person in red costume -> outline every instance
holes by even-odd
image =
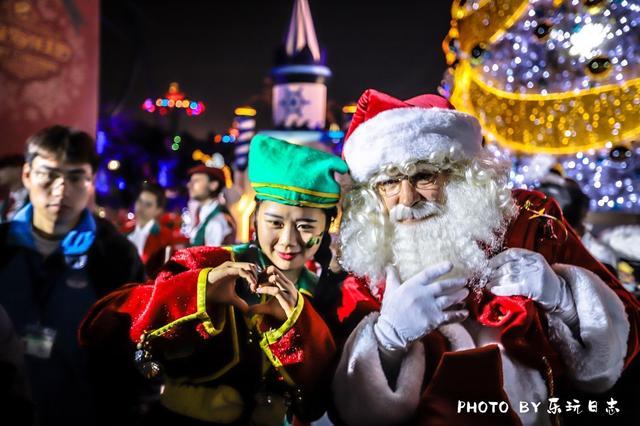
[[[130,285],[103,298],[90,311],[80,328],[80,342],[94,350],[125,353],[132,358],[137,344],[136,361],[143,374],[152,377],[164,372],[165,386],[159,404],[145,421],[149,424],[197,425],[232,424],[281,425],[294,414],[297,421],[309,421],[322,416],[328,402],[331,377],[326,371],[334,366],[335,344],[327,326],[314,307],[314,296],[321,283],[304,265],[309,260],[329,250],[329,226],[334,217],[341,191],[333,172],[347,173],[347,165],[339,158],[318,150],[259,135],[252,140],[249,156],[249,178],[257,195],[256,224],[257,237],[252,243],[226,247],[194,247],[176,252],[152,282]]]
[[[348,424],[485,425],[552,424],[558,420],[550,401],[560,404],[564,415],[566,399],[582,390],[596,395],[613,387],[638,351],[639,305],[608,270],[588,253],[564,219],[557,203],[540,192],[508,189],[508,163],[483,149],[480,125],[473,116],[454,110],[447,100],[435,95],[423,95],[404,101],[370,89],[361,96],[342,152],[355,183],[346,194],[340,234],[342,266],[352,274],[344,282],[336,319],[339,325],[334,337],[346,341],[333,382],[334,401],[339,421]],[[587,400],[582,400],[582,413],[587,412]],[[599,399],[601,414],[606,402]],[[535,411],[530,402],[540,404]]]

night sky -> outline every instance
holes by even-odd
[[[261,92],[273,62],[274,52],[286,33],[294,0],[236,1],[232,2],[214,1],[103,0],[101,14],[100,114],[104,117],[122,114],[135,119],[151,119],[150,115],[139,108],[143,100],[163,95],[172,81],[179,81],[182,90],[192,99],[204,101],[207,108],[203,116],[182,120],[181,127],[200,138],[213,131],[222,132],[230,126],[235,106],[250,103]],[[445,69],[441,43],[449,27],[451,1],[402,0],[379,2],[356,0],[309,0],[319,42],[327,53],[327,64],[334,74],[328,83],[328,99],[341,105],[355,100],[365,88],[374,88],[404,98],[435,91]]]

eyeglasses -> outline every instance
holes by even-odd
[[[36,184],[42,187],[47,188],[52,186],[62,178],[64,183],[78,189],[84,189],[91,183],[91,176],[89,176],[83,171],[76,171],[66,172],[56,169],[35,169],[31,174],[33,179]]]
[[[403,180],[407,180],[416,190],[423,190],[432,189],[432,187],[437,181],[442,174],[433,172],[420,172],[411,176],[403,175],[379,182],[375,186],[379,193],[386,198],[393,197],[399,194],[401,190],[401,184]]]

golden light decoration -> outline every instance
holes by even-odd
[[[243,193],[240,199],[230,207],[233,216],[238,219],[237,221],[237,232],[236,237],[239,242],[246,242],[250,241],[252,223],[251,219],[256,207],[255,194],[251,188],[248,192]]]
[[[193,151],[192,155],[192,159],[195,161],[199,161],[205,157],[206,155],[199,149],[197,149]],[[209,159],[207,158],[203,161],[205,162]]]
[[[342,112],[345,114],[353,114],[355,113],[357,109],[357,106],[354,102],[353,104],[349,104],[342,107]]]
[[[604,147],[609,143],[615,144],[637,139],[640,135],[640,78],[631,80],[618,85],[605,85],[589,89],[568,92],[543,94],[527,94],[511,93],[489,86],[466,64],[461,64],[454,73],[456,87],[451,99],[456,108],[467,112],[477,117],[487,137],[506,147],[525,153],[567,154]]]
[[[454,106],[477,117],[488,140],[515,151],[524,153],[569,154],[630,142],[640,137],[640,81],[639,75],[623,75],[618,62],[613,62],[606,56],[595,56],[604,40],[620,37],[628,30],[625,19],[619,20],[615,31],[580,12],[579,5],[573,11],[576,20],[553,21],[542,19],[546,16],[566,17],[567,0],[555,0],[548,5],[548,13],[538,15],[532,0],[491,0],[459,1],[453,3],[451,29],[442,43],[453,82],[449,97]],[[567,60],[582,64],[582,68],[574,68],[576,74],[588,79],[567,87],[548,89],[543,79],[527,78],[527,85],[519,90],[497,76],[496,71],[503,72],[491,47],[508,50],[511,42],[505,44],[505,39],[517,24],[532,21],[530,46],[548,41],[549,31],[558,24],[557,39],[551,40],[560,55],[564,52],[573,52]],[[515,37],[514,50],[510,51],[515,64],[509,72],[513,72],[520,63],[522,53],[526,53],[525,42]],[[588,39],[578,52],[578,36],[589,34],[600,27],[602,37],[597,40]],[[536,24],[545,25],[544,31],[533,32]],[[499,57],[503,64],[508,62],[508,54]],[[612,64],[617,64],[618,70],[612,75]],[[610,11],[598,18],[603,23]],[[610,8],[624,7],[609,3]],[[554,70],[542,68],[548,74]],[[582,22],[580,27],[573,22]],[[516,52],[518,44],[522,50]]]
[[[498,1],[482,0],[477,3],[465,2],[466,6],[460,6],[460,1],[454,1],[452,8],[452,27],[448,36],[456,38],[460,41],[460,48],[465,52],[469,53],[473,47],[481,43],[490,43],[496,40],[505,29],[510,27],[516,19],[518,19],[528,6],[530,0],[504,0]]]
[[[227,188],[231,188],[233,184],[232,173],[232,172],[229,166],[225,165],[222,168],[223,173],[225,177],[225,187]]]
[[[114,159],[109,161],[107,167],[108,169],[114,171],[119,169],[120,167],[120,163],[119,161]]]
[[[253,109],[255,108],[248,106],[244,106],[246,107],[239,107],[234,110],[234,114],[238,116],[243,116],[252,117],[256,115],[257,113],[256,109]]]

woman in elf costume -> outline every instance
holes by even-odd
[[[347,166],[341,159],[327,153],[259,135],[252,140],[249,157],[249,178],[257,194],[256,223],[257,240],[249,244],[229,247],[195,247],[177,252],[163,268],[154,281],[126,286],[98,302],[91,310],[80,328],[80,342],[99,353],[113,353],[117,331],[127,329],[130,356],[135,357],[138,368],[149,378],[164,373],[165,383],[160,406],[153,410],[154,424],[284,424],[286,413],[304,421],[319,417],[325,409],[331,375],[326,372],[333,358],[335,346],[329,330],[312,305],[318,279],[304,267],[306,261],[329,249],[328,228],[335,215],[340,189],[333,172],[347,173]]]

